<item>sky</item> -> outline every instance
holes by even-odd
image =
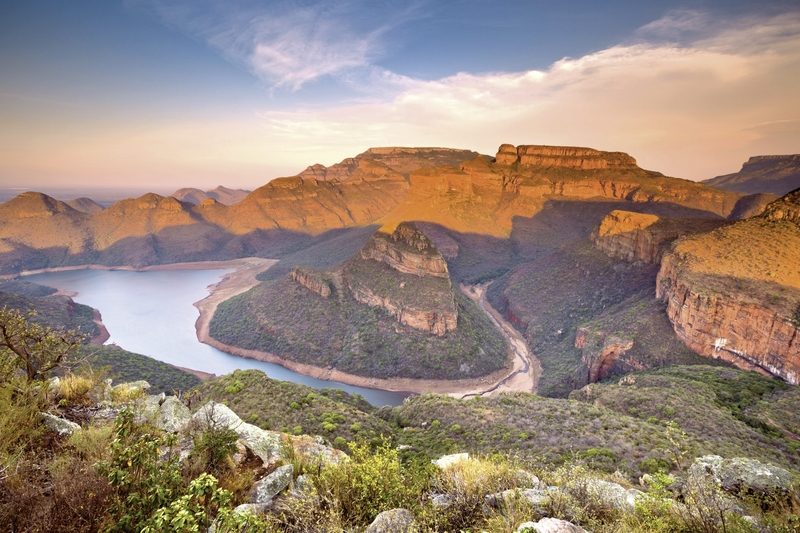
[[[21,187],[43,190],[81,186],[165,191],[186,186],[209,188],[219,185],[254,188],[275,177],[295,174],[313,163],[332,164],[375,146],[446,146],[494,154],[501,143],[571,145],[631,153],[643,167],[694,181],[736,171],[751,154],[800,153],[800,1],[692,1],[396,0],[287,1],[223,0],[6,0],[0,3],[0,187]]]

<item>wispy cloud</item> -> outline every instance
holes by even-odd
[[[492,154],[499,142],[590,145],[599,148],[629,151],[646,167],[691,179],[707,178],[735,167],[749,155],[772,151],[797,151],[800,146],[800,92],[800,12],[761,20],[736,21],[688,43],[634,41],[576,58],[564,58],[543,71],[479,74],[462,73],[432,82],[399,77],[389,99],[331,108],[265,112],[263,116],[276,144],[288,148],[300,142],[329,162],[376,144],[467,146]],[[666,38],[670,26],[680,33],[693,23],[666,21],[655,24]],[[780,127],[754,127],[766,123],[780,123]]]
[[[259,5],[240,1],[222,2],[218,0],[131,0],[136,5],[149,7],[166,23],[207,42],[229,59],[245,66],[255,75],[274,87],[281,87],[296,90],[310,82],[326,76],[346,73],[351,70],[370,67],[383,51],[383,37],[394,27],[420,15],[422,5],[420,1],[394,8],[381,2],[382,16],[374,16],[367,0],[346,0],[335,2],[317,1],[300,5],[296,2],[275,2]]]

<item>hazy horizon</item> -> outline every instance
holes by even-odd
[[[685,179],[701,180],[736,171],[751,155],[800,153],[800,6],[787,0],[760,2],[709,0],[597,3],[584,0],[561,5],[511,0],[488,5],[477,0],[415,1],[401,3],[305,1],[128,0],[83,2],[69,5],[53,0],[0,5],[0,119],[0,186],[38,190],[98,186],[170,191],[183,187],[211,188],[221,185],[253,189],[276,177],[295,174],[313,163],[332,164],[375,146],[445,146],[494,154],[500,143],[586,146],[632,154],[642,167]]]

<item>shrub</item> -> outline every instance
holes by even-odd
[[[81,375],[70,373],[59,379],[57,391],[57,394],[62,404],[69,405],[82,405],[90,402],[89,393],[101,380],[99,374],[88,372]]]
[[[399,459],[398,452],[385,440],[371,453],[368,443],[350,443],[351,460],[324,467],[319,476],[313,479],[314,486],[322,502],[322,508],[337,509],[340,514],[342,523],[347,526],[362,526],[371,522],[379,512],[399,507],[414,509],[419,506],[418,498],[427,481],[427,474],[414,469],[404,468]]]
[[[492,460],[488,459],[472,458],[454,464],[434,475],[431,484],[432,492],[446,494],[451,502],[445,509],[429,510],[425,519],[434,530],[456,531],[469,528],[473,524],[485,518],[484,499],[485,495],[517,487],[518,481],[518,471],[506,461],[500,458]]]

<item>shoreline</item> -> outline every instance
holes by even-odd
[[[515,362],[517,358],[515,350],[510,345],[508,363],[504,368],[482,377],[457,380],[444,380],[405,378],[384,378],[366,377],[348,373],[332,368],[326,368],[290,360],[268,352],[225,344],[210,336],[210,323],[220,302],[247,291],[258,283],[254,276],[265,266],[261,264],[259,268],[245,267],[225,275],[218,283],[209,286],[209,296],[193,303],[200,313],[195,325],[198,339],[202,342],[227,353],[251,359],[277,364],[293,371],[313,378],[344,383],[350,385],[392,392],[402,392],[418,394],[431,393],[446,394],[460,398],[494,392],[510,379],[518,374],[520,370]],[[521,388],[510,388],[507,390],[526,390]]]

